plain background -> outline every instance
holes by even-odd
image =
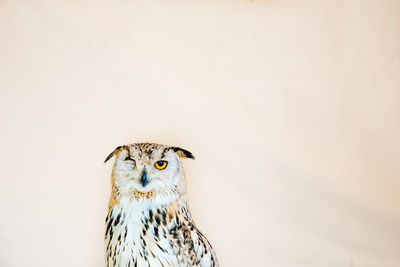
[[[195,153],[196,161],[185,160],[190,205],[197,223],[215,247],[221,266],[400,267],[400,1],[134,1],[4,1],[0,1],[0,180],[0,267],[26,266],[104,267],[103,244],[104,221],[110,189],[111,163],[103,164],[104,159],[117,145],[147,141],[181,146]]]

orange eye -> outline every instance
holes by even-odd
[[[161,170],[166,168],[167,166],[167,161],[161,160],[159,161],[157,161],[154,165],[157,169]]]

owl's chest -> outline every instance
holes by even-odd
[[[177,258],[173,251],[172,246],[168,237],[167,223],[163,219],[163,211],[159,209],[154,211],[150,210],[125,211],[115,207],[106,220],[106,242],[107,266],[118,266],[122,267],[127,266],[178,266]]]

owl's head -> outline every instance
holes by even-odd
[[[182,148],[150,143],[136,143],[128,145],[119,146],[106,158],[105,163],[114,156],[116,157],[112,173],[113,190],[116,190],[120,196],[123,196],[136,199],[162,197],[173,197],[184,193],[185,188],[183,168],[180,159],[183,158],[189,158],[194,159],[192,153]]]

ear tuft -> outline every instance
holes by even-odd
[[[114,151],[111,152],[107,157],[104,162],[105,163],[112,158],[115,154],[115,152],[116,152],[122,148],[122,146],[119,146],[115,148]]]
[[[172,149],[178,156],[182,158],[186,158],[195,159],[194,155],[189,151],[181,148],[179,147],[170,147],[170,149]]]

